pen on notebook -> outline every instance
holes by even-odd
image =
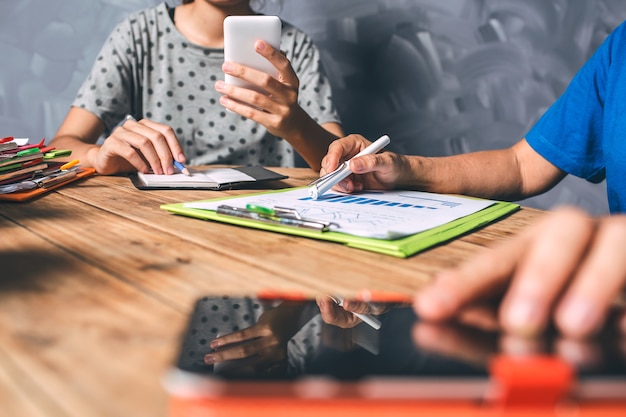
[[[191,174],[189,170],[181,163],[175,160],[174,159],[173,163],[176,168],[185,175],[187,176],[191,176]]]
[[[176,168],[182,173],[187,176],[191,176],[191,174],[189,170],[185,166],[185,165],[180,162],[179,162],[174,159],[173,162],[174,167]],[[126,121],[138,121],[131,114],[127,114],[124,119]]]
[[[375,154],[389,144],[390,140],[389,136],[384,135],[371,144],[349,160],[348,160],[343,163],[334,171],[326,175],[321,177],[317,180],[312,182],[309,186],[309,196],[314,199],[318,199],[322,195],[328,191],[334,186],[347,177],[352,173],[350,166],[350,160],[368,154]]]

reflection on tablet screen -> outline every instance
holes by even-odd
[[[466,388],[459,389],[467,396],[483,391],[488,378],[488,361],[496,354],[545,354],[558,355],[573,365],[581,384],[588,384],[587,392],[594,392],[593,384],[604,384],[600,391],[609,396],[626,397],[626,354],[618,336],[606,334],[593,341],[567,341],[551,335],[539,340],[515,339],[501,334],[449,323],[441,325],[422,322],[416,317],[411,306],[395,303],[380,303],[363,306],[363,311],[381,324],[378,329],[336,305],[332,315],[322,317],[316,301],[271,300],[242,297],[206,297],[198,301],[185,336],[177,364],[178,369],[193,375],[201,375],[203,379],[229,384],[240,382],[291,382],[312,379],[364,387],[382,381],[396,391],[385,394],[390,396],[421,395],[413,390],[403,391],[401,386],[425,380],[431,384],[444,381],[452,388],[443,394],[455,397],[454,381]],[[375,385],[379,394],[382,384]],[[473,384],[479,390],[468,389]]]

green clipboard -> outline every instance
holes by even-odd
[[[171,213],[205,220],[209,220],[269,231],[340,243],[356,248],[398,257],[405,258],[455,238],[493,222],[520,209],[520,205],[514,203],[504,202],[496,202],[486,208],[475,213],[434,228],[395,240],[388,240],[355,236],[343,233],[329,231],[325,232],[260,222],[243,218],[219,215],[214,211],[184,207],[186,203],[164,204],[159,207]],[[249,196],[291,191],[295,188],[276,190],[247,194]],[[238,195],[202,201],[224,201],[243,196]]]

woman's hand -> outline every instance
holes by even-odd
[[[222,67],[224,72],[248,82],[267,94],[254,90],[227,84],[223,81],[217,81],[215,85],[217,91],[225,95],[220,98],[220,103],[227,108],[266,127],[271,134],[278,137],[287,138],[298,134],[302,127],[302,121],[309,117],[298,103],[299,80],[289,61],[284,54],[267,43],[260,40],[255,43],[256,52],[263,56],[278,69],[278,79],[261,71],[232,62],[225,62]]]
[[[222,81],[216,82],[215,89],[224,95],[220,99],[220,103],[226,108],[262,125],[273,135],[284,139],[290,143],[294,148],[314,170],[320,170],[320,162],[331,142],[344,133],[338,123],[331,122],[320,125],[309,116],[298,104],[299,80],[291,64],[284,54],[263,41],[257,41],[255,45],[256,51],[272,63],[278,70],[278,79],[263,72],[233,62],[225,62],[222,68],[225,73],[239,78],[255,86],[254,90],[227,84]]]
[[[147,173],[151,170],[156,174],[171,174],[175,172],[173,165],[173,159],[185,163],[185,156],[174,132],[171,127],[145,119],[138,121],[129,118],[120,126],[114,130],[101,146],[91,148],[88,153],[88,159],[99,174],[108,175],[123,172],[137,171]]]
[[[205,364],[214,364],[230,362],[228,369],[230,373],[247,374],[268,370],[275,370],[277,365],[283,362],[287,356],[287,342],[298,331],[302,313],[304,307],[302,303],[293,303],[286,301],[278,306],[264,312],[260,317],[257,323],[248,328],[219,337],[209,343],[213,351],[204,356]]]

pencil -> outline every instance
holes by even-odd
[[[191,176],[191,174],[189,170],[181,163],[175,160],[174,159],[173,163],[176,168],[182,173],[187,176]]]

